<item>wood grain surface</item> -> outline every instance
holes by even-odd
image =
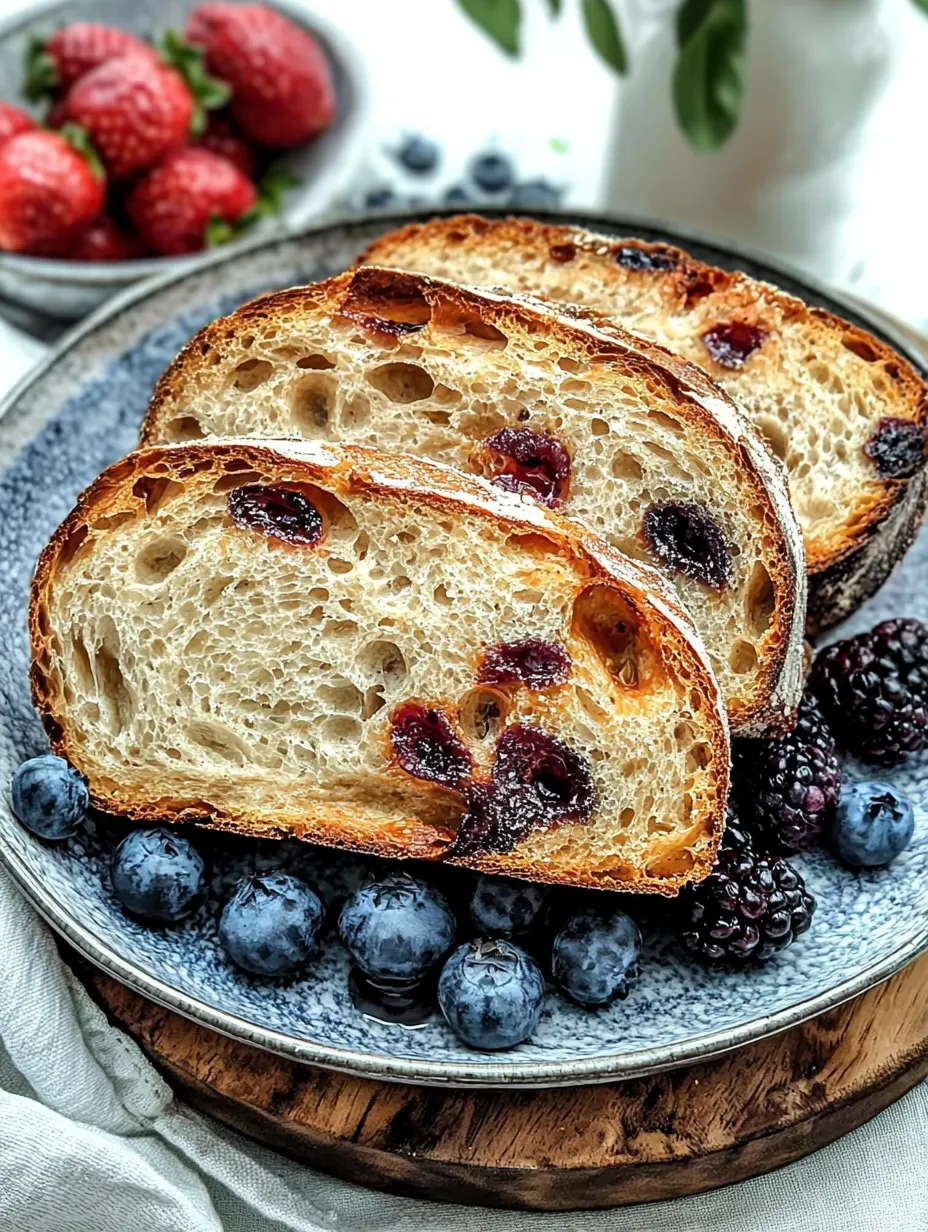
[[[901,973],[847,1005],[782,1034],[707,1063],[625,1083],[534,1091],[457,1091],[366,1080],[294,1063],[220,1036],[142,998],[99,972],[81,972],[113,1021],[130,1032],[182,1098],[251,1137],[325,1171],[369,1187],[453,1202],[545,1210],[609,1207],[700,1192],[770,1171],[809,1153],[857,1127],[906,1092],[928,1072],[928,959],[927,955]]]

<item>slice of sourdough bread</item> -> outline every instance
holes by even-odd
[[[393,857],[437,858],[539,881],[669,894],[710,871],[724,821],[729,755],[724,707],[696,631],[657,575],[632,563],[572,522],[474,478],[403,456],[329,445],[238,441],[143,450],[109,468],[83,496],[40,558],[32,594],[33,693],[53,746],[89,777],[93,801],[104,810],[143,819],[193,822],[257,835],[286,836]]]
[[[143,429],[144,444],[211,436],[306,437],[390,448],[496,477],[495,482],[555,501],[626,554],[663,568],[702,634],[737,733],[758,736],[789,723],[799,695],[805,588],[801,538],[791,512],[781,469],[734,406],[703,373],[662,349],[605,324],[602,329],[547,306],[388,271],[367,270],[262,298],[207,327],[190,342],[159,383]]]
[[[704,264],[676,248],[518,219],[490,221],[472,215],[409,226],[375,241],[361,259],[367,264],[400,268],[433,276],[529,292],[553,300],[582,304],[656,340],[706,369],[719,385],[739,401],[787,468],[793,506],[804,535],[810,579],[809,628],[813,632],[829,627],[854,610],[879,587],[915,537],[928,495],[928,472],[925,468],[926,388],[912,366],[874,336],[821,309],[812,307],[768,284]]]

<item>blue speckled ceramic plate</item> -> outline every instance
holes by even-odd
[[[149,929],[129,920],[110,895],[105,860],[123,826],[102,818],[88,833],[57,847],[37,841],[11,818],[8,800],[0,800],[0,856],[43,916],[89,959],[144,994],[221,1032],[306,1061],[376,1077],[458,1085],[569,1085],[637,1075],[703,1058],[773,1033],[837,1004],[884,979],[928,947],[928,756],[891,775],[917,804],[914,843],[890,870],[855,876],[819,852],[799,862],[820,904],[811,931],[765,969],[710,973],[688,961],[658,930],[646,938],[642,980],[628,1001],[590,1014],[551,995],[533,1040],[506,1054],[481,1054],[462,1047],[436,1016],[416,1031],[385,1025],[360,1015],[348,999],[346,956],[331,936],[306,975],[286,985],[246,978],[225,962],[216,940],[216,903],[234,878],[254,868],[286,864],[335,896],[357,881],[364,867],[359,859],[310,847],[205,836],[200,839],[212,858],[214,892],[201,912],[177,929]],[[154,380],[182,343],[203,323],[257,292],[342,270],[362,247],[397,219],[336,225],[208,260],[195,271],[132,292],[78,329],[8,400],[0,427],[0,524],[3,528],[0,634],[5,651],[0,667],[0,780],[7,782],[14,765],[46,747],[28,696],[25,616],[30,572],[43,544],[87,482],[131,447]],[[928,538],[924,535],[886,587],[846,627],[856,630],[892,613],[928,617]],[[720,265],[736,263],[851,317],[853,310],[762,264],[685,238],[684,244]],[[582,218],[585,225],[676,242],[676,237],[639,224]]]

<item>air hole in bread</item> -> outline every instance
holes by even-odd
[[[675,436],[681,437],[685,435],[685,430],[682,424],[674,417],[660,410],[652,409],[648,411],[648,419],[666,429]]]
[[[693,868],[695,861],[694,853],[686,848],[681,848],[675,851],[669,852],[648,863],[646,867],[649,874],[658,877],[669,877],[684,876]]]
[[[404,655],[396,644],[388,640],[377,640],[368,644],[358,655],[357,662],[359,668],[367,673],[381,677],[390,684],[397,684],[405,678],[408,670]]]
[[[595,700],[590,692],[582,686],[576,686],[574,691],[581,708],[594,724],[600,725],[608,722],[609,717],[607,711]]]
[[[573,609],[572,627],[575,635],[590,644],[602,661],[617,685],[626,690],[635,690],[647,679],[649,662],[652,652],[640,630],[638,618],[628,603],[609,586],[594,584],[584,589],[576,598]]]
[[[617,450],[612,459],[611,468],[612,474],[617,478],[635,481],[640,480],[643,476],[643,470],[639,461],[631,454],[622,450]]]
[[[341,314],[367,329],[387,335],[400,336],[418,331],[429,323],[433,311],[415,277],[405,277],[395,271],[383,271],[370,268],[360,270],[356,273],[342,303]]]
[[[144,501],[147,514],[154,515],[166,504],[184,491],[184,485],[161,475],[149,474],[140,477],[133,486],[133,495]]]
[[[743,639],[739,639],[734,642],[729,655],[729,665],[732,671],[737,674],[745,674],[755,670],[757,663],[757,651],[753,644]]]
[[[610,431],[609,423],[606,420],[599,417],[593,417],[590,421],[590,431],[593,436],[606,436]]]
[[[355,744],[362,738],[363,730],[360,720],[346,716],[337,715],[328,717],[321,725],[320,732],[323,747],[334,750],[349,745]]]
[[[396,362],[379,366],[367,374],[368,382],[394,404],[404,405],[425,400],[433,394],[434,382],[429,374],[422,368],[414,364]]]
[[[463,736],[466,741],[481,743],[485,741],[494,741],[500,732],[511,709],[511,701],[501,692],[485,687],[479,687],[470,690],[464,695],[458,706],[458,721]]]
[[[786,425],[778,419],[769,416],[757,416],[755,422],[773,454],[782,461],[786,461],[789,448],[789,439]]]
[[[119,659],[120,651],[119,634],[112,619],[106,618],[102,623],[100,631],[100,642],[94,651],[94,677],[97,683],[97,692],[104,705],[111,734],[117,735],[122,732],[132,716],[132,697],[125,680]]]
[[[703,770],[708,767],[712,759],[712,752],[710,747],[706,742],[697,741],[690,746],[686,758],[686,770],[690,773],[698,769]]]
[[[364,696],[354,683],[346,677],[334,675],[325,683],[318,686],[315,694],[332,713],[353,716],[359,715],[362,711],[364,700]]]
[[[71,532],[61,547],[58,554],[58,561],[59,567],[65,566],[73,561],[88,537],[89,531],[87,525],[80,525]]]
[[[575,245],[571,243],[565,243],[550,246],[549,251],[549,255],[552,261],[561,264],[569,263],[575,259],[577,250]]]
[[[768,571],[761,561],[757,561],[752,571],[746,594],[746,603],[747,615],[752,632],[761,637],[770,628],[775,606],[775,597],[773,584]]]
[[[89,654],[86,645],[80,632],[74,632],[71,637],[72,655],[72,661],[76,671],[79,683],[84,694],[91,694],[95,692],[93,671]]]
[[[251,751],[242,739],[220,724],[202,721],[189,724],[186,730],[187,737],[202,749],[227,762],[242,765],[252,761]]]
[[[433,597],[435,602],[442,606],[449,607],[453,605],[453,601],[445,584],[441,583],[433,589]]]
[[[140,551],[135,562],[135,578],[141,583],[147,585],[159,585],[180,565],[187,553],[187,545],[176,535],[155,540]]]
[[[320,352],[308,355],[304,355],[296,360],[296,367],[301,369],[320,370],[331,370],[336,367],[336,363]]]
[[[275,369],[270,361],[251,358],[237,365],[231,376],[231,387],[241,392],[251,392],[267,381]]]
[[[125,510],[96,518],[92,524],[92,529],[96,532],[106,532],[114,530],[128,522],[133,520],[136,515],[132,511]]]
[[[361,716],[364,721],[368,720],[381,710],[386,703],[384,685],[380,683],[369,687],[365,690]]]
[[[848,332],[841,337],[843,346],[865,362],[871,363],[876,361],[879,357],[879,353],[868,338],[861,334]]]
[[[329,557],[327,560],[327,566],[331,572],[337,575],[344,575],[350,573],[354,567],[353,563],[347,560],[336,557]]]
[[[298,381],[290,392],[289,399],[291,421],[298,430],[312,437],[318,436],[320,431],[328,426],[330,418],[330,410],[335,393],[334,378],[322,376],[309,376]]]
[[[237,471],[221,476],[213,485],[213,491],[217,493],[225,493],[242,486],[255,484],[261,482],[261,476],[258,472],[251,470]]]

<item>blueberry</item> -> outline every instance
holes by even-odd
[[[471,203],[472,199],[471,194],[461,185],[454,185],[447,189],[444,195],[444,202],[449,205],[458,205]]]
[[[638,963],[641,946],[641,935],[635,922],[621,911],[605,913],[593,907],[568,919],[554,938],[552,950],[552,975],[562,993],[585,1008],[604,1005],[617,998],[624,999],[639,973]]]
[[[295,972],[305,964],[314,951],[324,918],[324,906],[318,894],[302,880],[283,872],[271,872],[244,877],[238,882],[231,898],[224,907],[219,923],[219,940],[229,957],[242,969],[256,975],[279,976]]]
[[[529,931],[540,915],[548,896],[548,888],[536,884],[507,878],[482,875],[478,880],[471,903],[471,917],[478,930],[489,935],[521,934]]]
[[[346,900],[339,917],[339,934],[353,961],[375,983],[379,981],[412,983],[420,980],[443,959],[454,943],[455,919],[444,897],[434,887],[403,872],[388,874],[363,885]]]
[[[563,191],[542,180],[524,182],[515,186],[508,199],[508,204],[514,208],[543,210],[559,207]]]
[[[202,900],[205,884],[204,862],[198,851],[183,837],[166,828],[133,831],[121,841],[113,855],[111,865],[111,880],[116,897],[131,914],[162,923],[176,922],[188,916]]]
[[[830,835],[831,846],[837,855],[849,865],[859,868],[872,868],[887,865],[908,846],[914,830],[914,813],[910,801],[889,784],[877,781],[845,782],[842,788]]]
[[[86,818],[90,803],[87,783],[83,776],[62,758],[48,754],[25,761],[15,771],[12,780],[12,798],[13,812],[22,824],[33,833],[49,840],[61,840],[72,836]]]
[[[470,1047],[491,1050],[510,1048],[525,1040],[532,1034],[540,1018],[544,994],[543,976],[535,961],[523,950],[503,939],[489,940],[469,941],[454,951],[442,970],[438,986],[439,1005],[451,1029]]]
[[[476,156],[470,164],[470,175],[478,187],[489,193],[501,192],[511,187],[514,179],[514,170],[511,160],[502,154],[488,153]]]
[[[368,208],[382,208],[396,203],[398,199],[392,189],[385,187],[370,190],[365,194],[364,201],[364,206]]]
[[[438,145],[433,141],[421,135],[414,135],[407,138],[396,152],[397,159],[406,169],[414,174],[427,174],[435,170],[439,162],[440,154]]]

